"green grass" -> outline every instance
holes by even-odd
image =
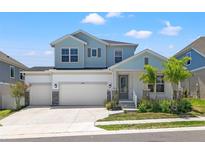
[[[196,116],[191,114],[181,115],[166,113],[158,113],[148,112],[144,113],[136,112],[129,112],[127,113],[122,113],[113,115],[109,115],[109,116],[103,119],[97,120],[100,121],[114,121],[131,120],[135,120],[152,119],[171,118],[188,117],[192,117]]]
[[[9,110],[0,110],[0,120],[8,116],[14,112],[15,111]]]
[[[125,130],[142,129],[150,129],[165,128],[169,128],[186,127],[190,127],[205,126],[205,121],[184,121],[182,122],[171,122],[155,123],[138,124],[131,124],[127,125],[129,124],[115,125],[105,125],[97,126],[97,127],[107,130]]]
[[[192,104],[193,112],[198,113],[200,115],[205,116],[205,100],[203,99],[188,99],[190,100]]]

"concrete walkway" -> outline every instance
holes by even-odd
[[[113,125],[128,124],[137,124],[152,123],[170,122],[186,121],[205,121],[205,117],[195,117],[191,118],[176,118],[160,119],[154,119],[138,120],[129,120],[117,121],[113,121],[97,122],[96,121],[95,126],[104,125]]]

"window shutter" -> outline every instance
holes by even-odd
[[[87,52],[89,58],[90,56],[91,58],[91,48],[89,48],[87,49],[88,53]]]
[[[98,48],[98,57],[101,57],[101,48]]]

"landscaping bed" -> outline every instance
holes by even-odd
[[[186,127],[194,127],[205,126],[205,121],[183,121],[181,122],[169,122],[153,123],[137,124],[129,124],[113,125],[101,125],[97,126],[97,127],[107,130],[111,131],[114,130],[125,130],[142,129],[150,129],[165,128],[169,128]]]
[[[13,110],[7,110],[9,109],[5,110],[0,110],[0,120],[8,116],[14,112]],[[1,123],[0,125],[1,127]]]

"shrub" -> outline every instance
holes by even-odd
[[[138,108],[139,110],[139,112],[151,112],[152,108],[152,106],[150,100],[144,99],[142,100],[141,101]]]
[[[111,110],[112,108],[112,103],[110,102],[106,102],[105,106],[107,110]]]
[[[192,111],[192,105],[190,101],[186,99],[183,99],[177,102],[177,112],[180,113],[186,113]]]
[[[160,103],[161,103],[160,100],[154,100],[156,101],[152,101],[151,106],[152,112],[161,112],[162,111]]]
[[[160,101],[159,105],[160,103],[161,112],[166,113],[170,113],[171,111],[171,102],[172,104],[171,100],[165,100],[167,99],[163,100],[160,100]]]

